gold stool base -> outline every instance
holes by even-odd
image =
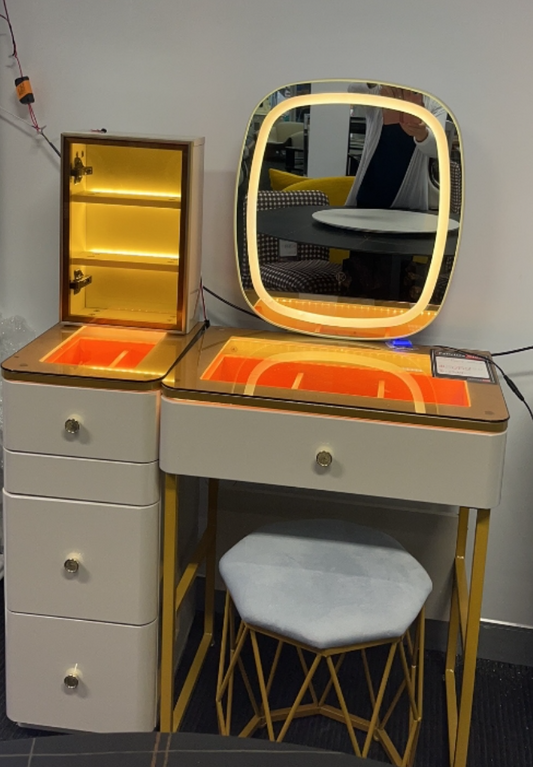
[[[400,767],[408,767],[413,764],[421,724],[423,695],[424,609],[415,620],[413,636],[410,629],[401,637],[390,640],[343,647],[320,650],[254,627],[241,620],[236,632],[234,605],[228,592],[226,599],[216,698],[219,732],[224,735],[231,735],[231,729],[235,670],[239,669],[254,714],[239,734],[240,737],[250,737],[258,728],[266,727],[270,741],[282,742],[293,719],[310,716],[321,715],[345,724],[356,756],[367,757],[373,740],[380,743],[391,763]],[[270,709],[269,698],[283,645],[290,645],[296,648],[304,678],[292,706],[286,708]],[[361,652],[367,690],[372,710],[370,720],[349,712],[339,678],[339,673],[347,653]],[[401,753],[385,729],[400,700],[405,696],[408,703],[407,737]],[[377,646],[388,646],[387,660],[378,685],[373,685],[366,650]],[[275,655],[266,678],[257,639],[259,634],[278,640]],[[247,641],[251,643],[259,693],[257,699],[242,659],[242,651]],[[401,664],[402,680],[391,699],[386,711],[381,714],[385,694],[391,681],[391,670],[395,659]],[[313,683],[316,672],[321,664],[325,664],[329,673],[329,679],[319,695]],[[335,706],[325,703],[333,686],[339,705]],[[366,734],[361,744],[357,738],[356,729]],[[280,731],[275,736],[273,724],[283,722]],[[305,659],[304,651],[313,655],[310,665]],[[311,697],[312,703],[301,703],[306,693]]]

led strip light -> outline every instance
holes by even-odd
[[[418,318],[427,308],[437,282],[447,240],[450,204],[450,170],[447,138],[444,130],[437,118],[424,107],[414,103],[372,94],[338,93],[326,93],[293,97],[274,107],[266,116],[257,137],[250,172],[246,219],[249,267],[254,290],[263,303],[280,317],[320,325],[324,327],[341,327],[355,329],[401,327]],[[395,317],[379,318],[361,318],[337,317],[300,310],[283,304],[271,296],[264,286],[261,277],[257,244],[257,201],[261,169],[269,135],[275,122],[286,112],[299,107],[327,104],[341,104],[366,106],[399,111],[412,115],[423,121],[432,132],[436,142],[439,167],[439,206],[434,249],[424,287],[417,302],[405,312]],[[284,327],[289,326],[285,320]]]

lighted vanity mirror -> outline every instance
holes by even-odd
[[[280,89],[265,98],[250,119],[244,143],[237,189],[236,220],[236,246],[241,286],[247,301],[257,314],[278,327],[310,334],[340,338],[373,339],[408,336],[425,328],[437,316],[449,286],[458,249],[462,208],[462,157],[458,126],[448,109],[431,95],[388,84],[346,80],[294,84]]]

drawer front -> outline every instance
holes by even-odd
[[[6,604],[9,611],[139,625],[153,621],[158,613],[159,539],[159,505],[132,507],[12,495],[4,491],[4,537],[6,588]]]
[[[141,627],[123,626],[103,623],[66,620],[57,618],[14,614],[6,611],[6,685],[7,715],[12,721],[50,728],[100,732],[152,731],[156,722],[157,622]]]
[[[3,385],[4,411],[4,445],[8,450],[34,453],[135,462],[148,462],[157,460],[159,392],[142,392],[118,391],[4,381]]]
[[[161,426],[160,467],[167,473],[246,481],[453,505],[489,508],[499,503],[505,449],[506,433],[489,433],[344,418],[161,398]],[[320,452],[328,453],[332,458],[330,466],[319,466],[316,459]]]
[[[14,452],[4,449],[4,487],[10,493],[128,505],[147,506],[158,502],[160,494],[158,462],[136,463],[76,458],[29,453]]]

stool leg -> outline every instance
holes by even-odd
[[[334,664],[331,656],[328,656],[326,660],[334,688],[336,692],[339,704],[343,714],[351,742],[356,756],[361,756],[361,752],[355,733],[350,716],[341,687],[339,682]]]
[[[257,641],[256,632],[250,629],[250,633],[256,668],[263,706],[267,729],[268,736],[271,741],[275,740],[272,721],[265,682],[261,660]]]
[[[221,695],[221,687],[224,676],[224,669],[226,656],[230,617],[230,597],[229,592],[226,592],[225,606],[224,613],[219,662],[217,681],[216,704],[219,732],[222,735],[229,735],[229,726],[224,716]]]
[[[369,729],[365,741],[362,753],[363,758],[367,757],[371,743],[378,720],[379,712],[389,677],[392,664],[397,647],[397,641],[391,645],[376,700],[370,723]]]
[[[221,734],[229,734],[231,722],[230,723],[231,705],[226,709],[226,717],[224,714],[222,701],[227,689],[232,687],[235,668],[240,659],[240,655],[241,651],[249,632],[248,626],[244,630],[239,632],[236,648],[230,647],[230,659],[228,667],[224,675],[223,670],[225,662],[225,653],[221,653],[219,664],[219,680],[217,685],[216,700],[217,713]],[[231,616],[229,615],[230,603],[230,598],[228,595],[227,609],[228,621],[225,620],[225,628],[228,632],[228,627]],[[227,644],[227,634],[223,642],[225,648]]]
[[[364,671],[370,698],[371,703],[373,708],[375,705],[375,694],[367,658],[366,650],[363,648],[361,651],[361,656],[362,658]]]
[[[305,660],[301,647],[297,646],[296,648],[297,652],[304,675],[305,677],[309,673],[309,669]],[[309,685],[309,690],[314,704],[317,706],[319,705],[318,697],[311,681]],[[328,696],[323,696],[324,700]]]
[[[417,634],[413,650],[411,673],[411,683],[415,688],[417,717],[416,719],[410,707],[409,728],[409,735],[402,762],[407,767],[412,767],[416,753],[417,745],[421,726],[423,706],[424,661],[425,635],[425,608],[422,609],[417,622]]]
[[[298,693],[296,698],[287,716],[277,739],[278,743],[282,741],[293,719],[296,712],[307,689],[311,683],[314,675],[322,657],[317,654]]]
[[[330,690],[333,683],[333,679],[330,674],[330,678],[327,683],[320,699],[318,702],[318,706],[321,707],[324,705]],[[339,657],[334,667],[335,671],[337,675],[343,663],[347,653],[342,653]]]

